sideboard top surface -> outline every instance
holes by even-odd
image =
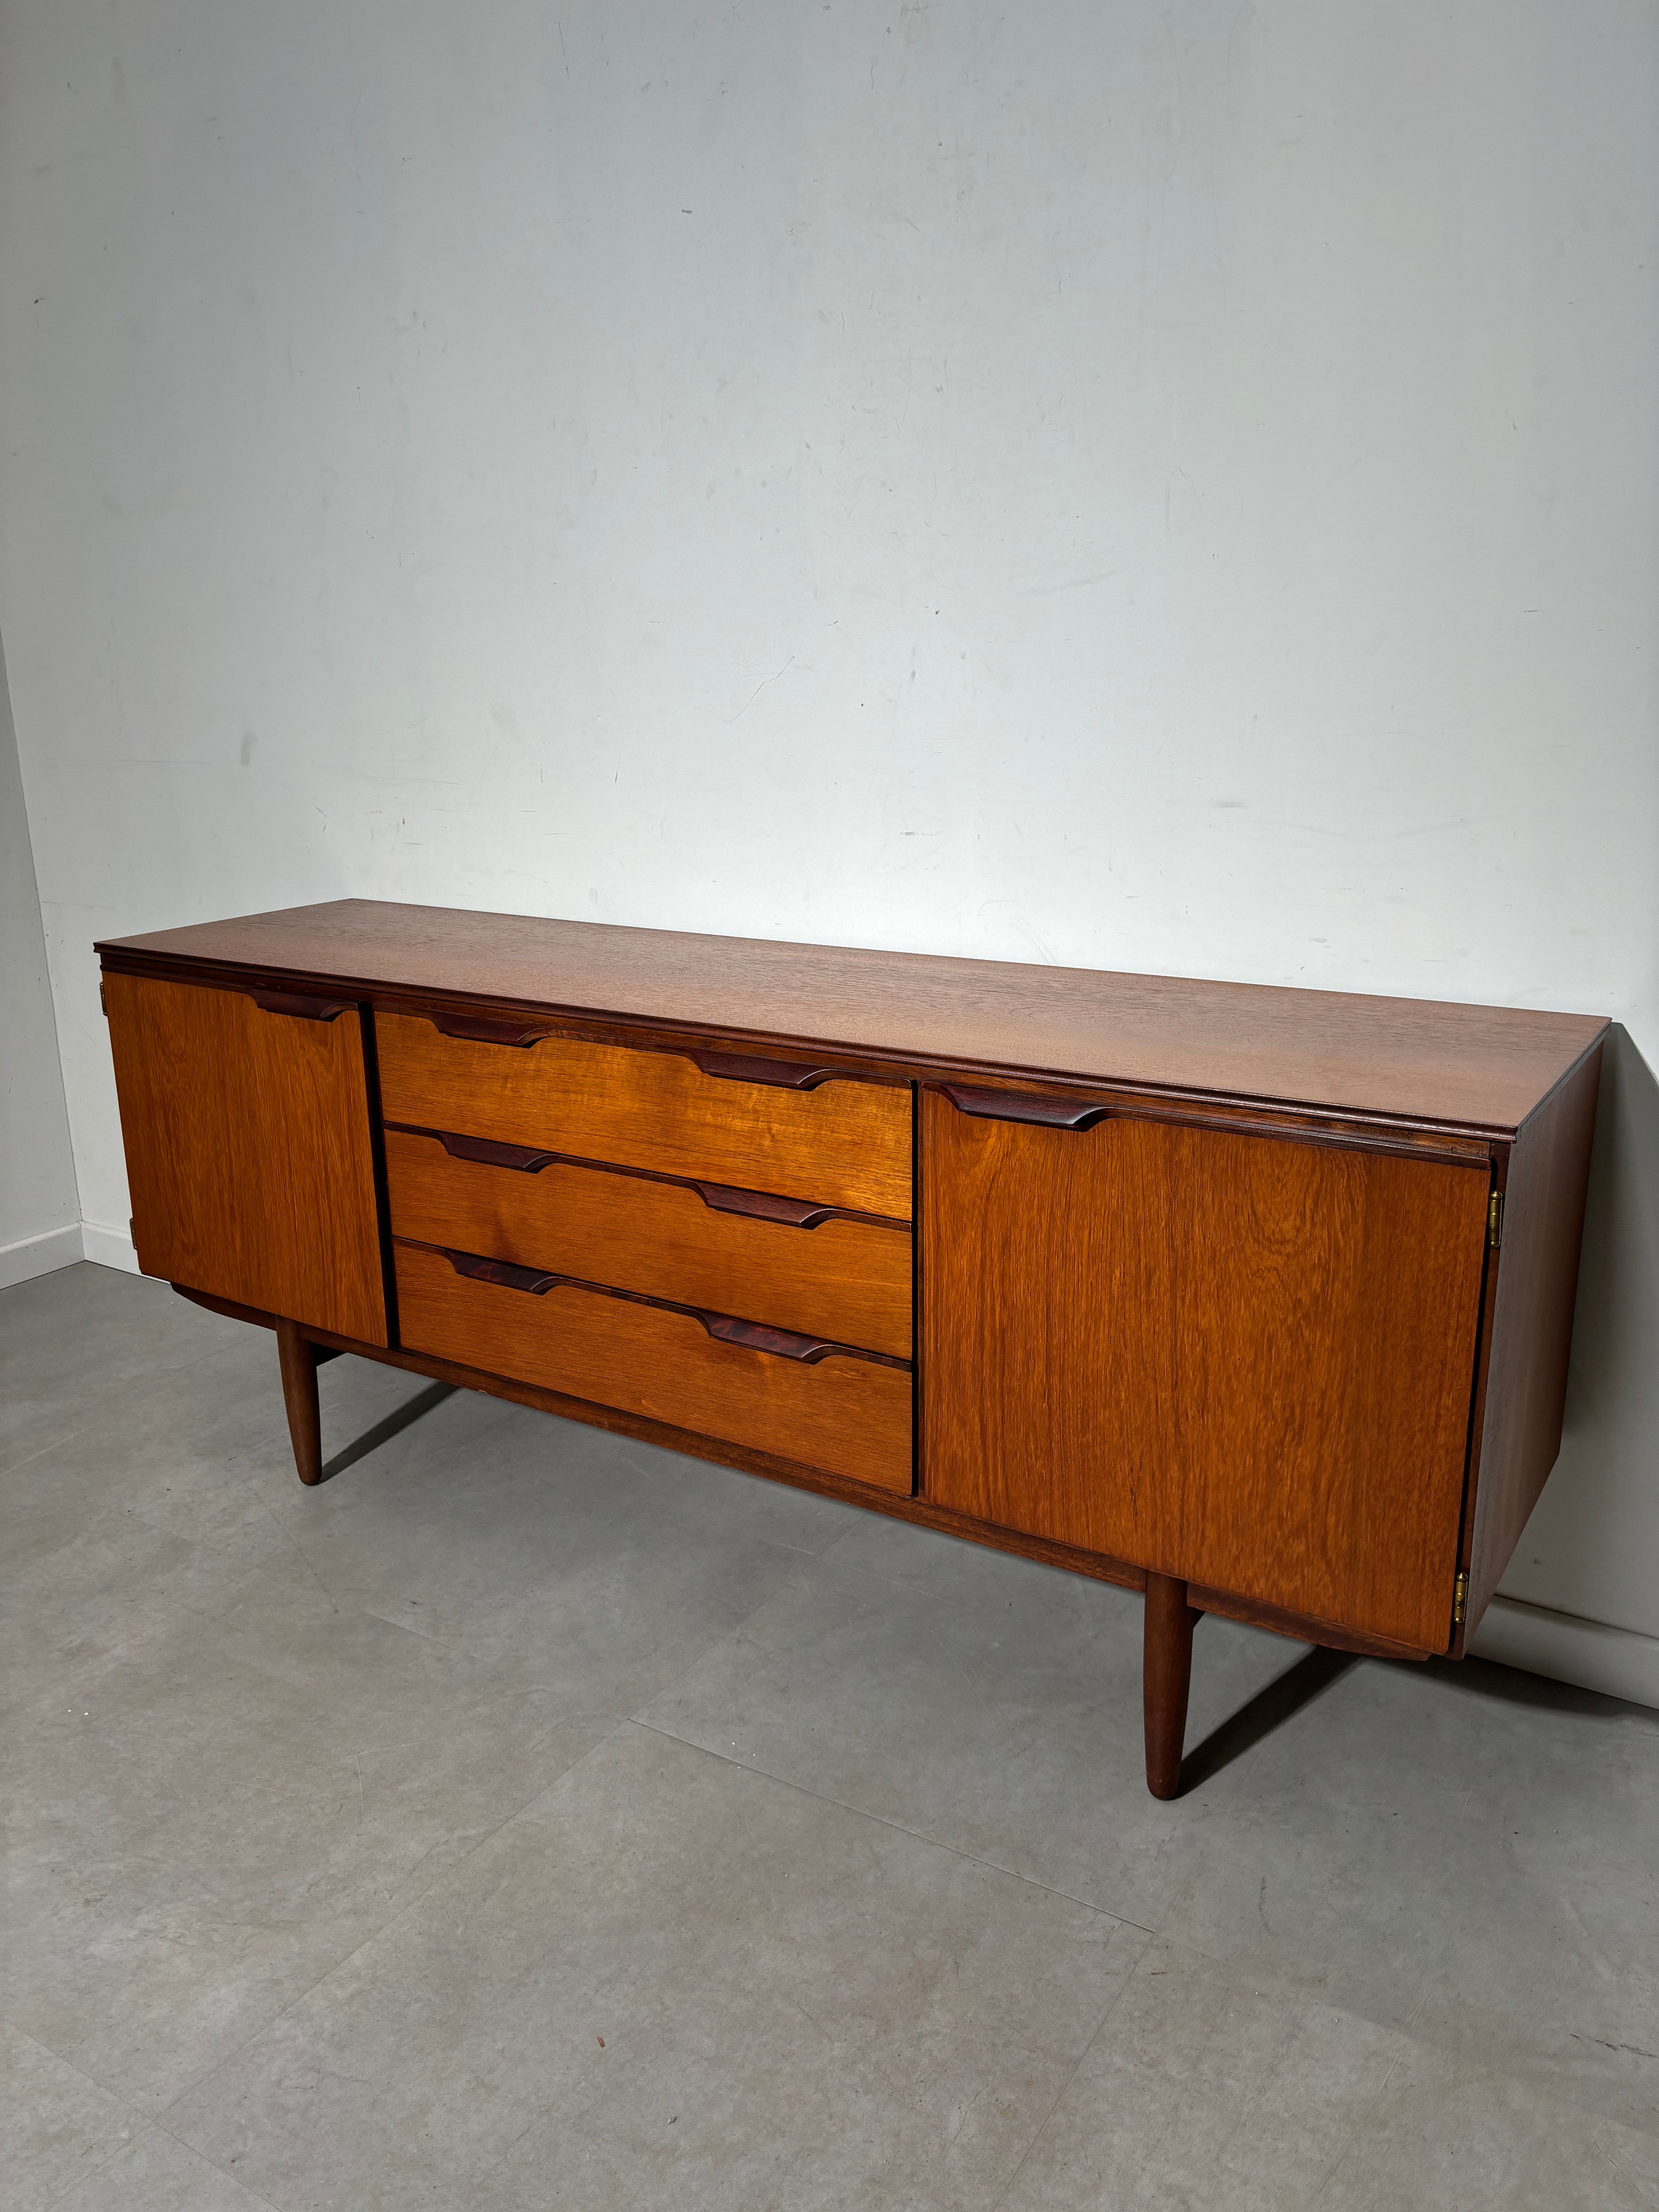
[[[1191,1092],[1505,1133],[1514,1130],[1606,1030],[1601,1018],[696,934],[350,899],[106,941],[97,950],[137,963],[261,971],[356,992],[497,999],[572,1013],[757,1036],[866,1056]]]

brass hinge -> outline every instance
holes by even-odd
[[[1488,1246],[1495,1249],[1501,1245],[1504,1208],[1504,1193],[1495,1190],[1490,1195],[1488,1212]]]
[[[1468,1594],[1468,1573],[1460,1572],[1455,1581],[1453,1620],[1455,1626],[1462,1626],[1465,1620]]]
[[[100,1010],[106,1019],[108,1012],[106,998],[104,983],[100,978],[99,985],[99,993]]]

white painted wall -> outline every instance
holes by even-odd
[[[368,0],[0,0],[1,592],[86,1212],[107,1225],[128,1212],[91,939],[351,891],[649,923],[1589,1010],[1620,1018],[1597,1175],[1566,1452],[1506,1587],[1534,1603],[1659,1634],[1659,981],[1655,274],[1659,15],[1650,0],[1165,0],[695,4]]]
[[[0,650],[0,1289],[82,1257],[79,1206],[40,907],[3,658]]]

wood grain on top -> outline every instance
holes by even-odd
[[[1273,1101],[1504,1133],[1516,1128],[1606,1029],[1601,1018],[708,936],[358,900],[346,900],[109,941],[101,953],[268,972],[314,986],[488,1000],[820,1047],[926,1066],[957,1066]]]

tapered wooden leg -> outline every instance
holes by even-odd
[[[1188,1605],[1185,1581],[1148,1571],[1146,1577],[1144,1632],[1143,1685],[1146,1784],[1152,1796],[1163,1800],[1173,1799],[1179,1792],[1190,1680],[1193,1631],[1200,1613]]]
[[[319,1348],[304,1340],[296,1323],[280,1318],[276,1324],[283,1394],[297,1473],[302,1484],[314,1486],[322,1478],[320,1417],[317,1370],[321,1356]]]

